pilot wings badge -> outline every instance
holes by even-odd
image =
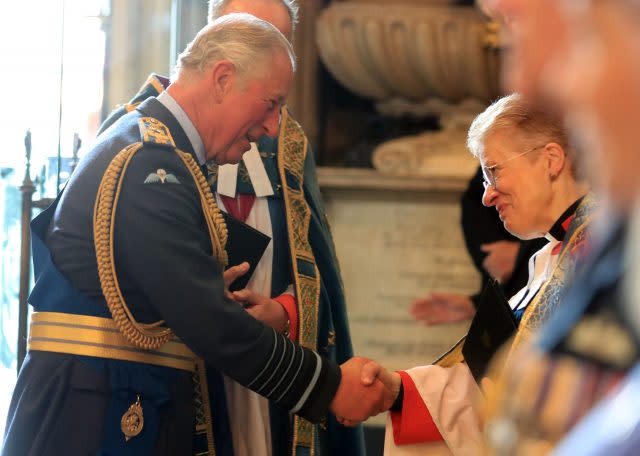
[[[152,183],[156,183],[160,182],[161,184],[168,183],[180,184],[179,180],[172,174],[167,172],[163,169],[159,169],[154,173],[150,173],[146,178],[144,182],[146,184]]]

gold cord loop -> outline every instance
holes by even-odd
[[[142,149],[143,143],[139,142],[128,146],[117,154],[108,167],[100,184],[94,208],[94,243],[101,287],[109,309],[118,329],[131,344],[147,350],[155,350],[174,337],[172,330],[162,325],[164,321],[147,324],[138,323],[125,302],[116,275],[114,255],[114,233],[116,209],[122,186],[124,174],[133,156]],[[203,174],[191,154],[174,149],[189,171],[197,186],[212,245],[213,253],[217,259],[222,271],[228,262],[225,248],[228,236],[226,224]]]

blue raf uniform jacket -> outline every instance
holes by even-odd
[[[310,145],[301,162],[300,183],[305,207],[309,212],[308,232],[295,234],[296,224],[291,222],[292,215],[285,207],[284,198],[294,190],[279,174],[279,168],[286,159],[282,144],[289,140],[281,122],[280,138],[263,137],[259,142],[258,148],[275,194],[267,198],[271,216],[274,250],[272,274],[272,296],[277,296],[300,277],[293,277],[291,238],[307,238],[312,251],[318,276],[319,293],[311,299],[317,308],[317,318],[310,319],[315,323],[311,336],[320,354],[339,364],[343,363],[353,356],[344,291],[333,241],[317,179],[314,155]],[[313,453],[321,456],[342,455],[358,456],[364,454],[364,440],[361,426],[350,428],[340,425],[332,414],[328,414],[323,424],[314,426],[314,436],[312,444],[295,442],[293,436],[303,434],[290,419],[288,411],[273,403],[270,411],[273,454],[291,453],[294,445],[297,456],[304,456]],[[108,117],[100,128],[101,133],[149,97],[157,96],[169,83],[168,79],[152,73],[135,96],[126,104],[119,107]],[[240,193],[255,193],[246,172],[243,161],[239,167],[237,187]],[[217,165],[209,164],[209,180],[213,191],[217,189]],[[224,407],[217,414],[224,414],[226,407],[222,400],[212,404],[212,408]],[[298,127],[297,131],[303,135],[302,129]],[[296,123],[292,118],[288,123]],[[301,325],[300,331],[306,331]]]
[[[260,393],[284,409],[317,423],[324,417],[341,378],[337,364],[295,344],[247,314],[238,304],[224,299],[222,276],[214,255],[195,182],[171,145],[149,142],[130,160],[120,191],[113,232],[115,268],[123,296],[138,323],[163,321],[189,348],[206,362],[209,371],[221,373]],[[195,420],[192,372],[122,360],[31,350],[23,365],[11,403],[2,455],[100,455],[191,454]],[[171,114],[153,97],[117,121],[86,154],[55,204],[33,222],[35,286],[29,300],[35,311],[102,317],[110,317],[98,278],[93,239],[93,210],[99,183],[113,157],[126,146],[141,141],[139,122],[142,117],[153,117],[168,127],[177,148],[193,154],[187,137]],[[120,429],[121,417],[139,396],[145,417],[142,433],[127,442]],[[217,455],[229,456],[233,453],[225,441],[225,416],[213,417]],[[161,169],[173,179],[157,180]],[[216,394],[215,378],[209,379],[211,394]]]

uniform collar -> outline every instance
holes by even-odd
[[[178,149],[188,152],[196,158],[192,144],[176,117],[161,103],[155,98],[155,97],[151,97],[140,103],[135,109],[145,116],[152,117],[162,122],[168,127],[175,144]]]
[[[243,157],[241,164],[230,164],[219,166],[211,162],[208,163],[209,172],[214,172],[213,179],[214,185],[219,193],[231,197],[235,197],[237,191],[244,193],[254,194],[259,197],[275,195],[273,182],[274,178],[265,167],[263,160],[263,155],[267,158],[273,158],[274,154],[262,154],[256,144],[252,143],[251,148]],[[203,165],[206,161],[206,151],[202,139],[188,116],[177,102],[166,90],[170,83],[169,79],[156,74],[151,74],[132,102],[143,100],[150,96],[156,95],[158,100],[173,116],[187,136],[189,142],[199,164]],[[264,145],[268,143],[264,138],[259,142]]]
[[[264,197],[274,195],[273,188],[256,143],[251,143],[251,149],[244,154],[242,161],[246,169],[253,191],[257,197]],[[223,195],[235,198],[237,189],[239,164],[225,164],[218,167],[217,186],[217,192]]]
[[[197,159],[199,165],[203,165],[206,161],[206,157],[205,148],[202,140],[191,120],[175,99],[165,90],[156,97],[157,101],[159,102],[170,111],[182,128],[187,136]]]

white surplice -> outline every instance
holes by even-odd
[[[414,382],[422,402],[427,409],[444,440],[443,441],[402,445],[395,445],[391,419],[387,419],[384,456],[444,455],[469,456],[484,454],[483,432],[480,413],[483,398],[480,390],[466,364],[461,363],[449,368],[433,365],[416,367],[406,371]],[[513,310],[522,309],[528,305],[551,275],[558,261],[557,248],[561,242],[547,233],[546,237],[550,242],[532,256],[528,262],[529,278],[527,285],[508,301]]]

